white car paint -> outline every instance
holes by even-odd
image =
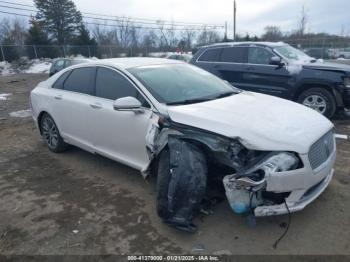
[[[333,124],[323,116],[315,111],[299,104],[286,100],[262,94],[244,91],[242,93],[224,98],[201,103],[179,106],[169,106],[168,109],[170,117],[173,121],[208,130],[228,137],[237,138],[249,149],[274,151],[293,151],[302,154],[309,152],[309,147],[320,137],[332,128]]]
[[[140,58],[123,58],[121,59],[110,59],[74,66],[64,70],[38,85],[31,93],[31,101],[33,116],[36,123],[41,112],[48,112],[54,119],[64,140],[68,143],[78,146],[88,151],[100,154],[128,165],[141,171],[145,170],[149,166],[150,160],[146,149],[156,132],[155,127],[158,118],[155,113],[167,114],[172,121],[202,129],[228,137],[239,139],[244,146],[253,150],[278,151],[290,151],[298,153],[304,164],[303,168],[295,170],[272,174],[266,178],[268,189],[275,192],[293,191],[287,200],[292,210],[299,210],[318,196],[328,184],[333,174],[333,167],[335,159],[335,149],[328,161],[316,170],[312,170],[307,155],[311,145],[326,133],[333,128],[333,124],[320,114],[308,108],[293,102],[261,94],[249,92],[242,92],[228,97],[200,103],[178,106],[168,106],[158,102],[138,80],[125,69],[140,66],[166,64],[177,64],[182,62],[164,59]],[[97,97],[51,88],[52,84],[65,72],[72,69],[87,66],[108,66],[120,71],[131,79],[138,90],[142,92],[152,108],[143,108],[143,113],[136,113],[132,111],[117,111],[113,109],[114,101]],[[283,207],[273,206],[256,208],[256,215],[264,215],[279,214],[288,212]],[[305,192],[320,181],[326,181],[324,185],[307,200],[302,199]]]

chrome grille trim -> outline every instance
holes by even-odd
[[[309,151],[308,156],[312,169],[316,169],[318,167],[328,159],[332,154],[335,148],[335,142],[333,129],[324,135],[311,146]]]

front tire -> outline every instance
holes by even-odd
[[[160,154],[158,162],[157,183],[157,200],[156,205],[158,214],[163,220],[167,224],[181,230],[193,233],[197,228],[192,222],[193,217],[200,208],[200,205],[205,193],[207,177],[207,164],[205,156],[201,150],[195,145],[178,140],[175,141],[169,141],[170,146],[164,149]]]
[[[328,118],[331,118],[334,114],[336,110],[336,102],[332,94],[327,90],[323,88],[310,88],[300,94],[297,101],[302,104],[313,109],[318,112],[322,114]]]
[[[45,113],[42,117],[40,123],[41,132],[42,136],[50,151],[57,153],[60,153],[64,151],[68,148],[68,144],[64,142],[57,127],[57,126],[52,118],[49,114]]]

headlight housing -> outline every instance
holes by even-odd
[[[268,174],[282,172],[297,169],[301,164],[300,160],[296,154],[297,153],[287,152],[280,152],[278,153],[274,153],[266,158],[257,165],[252,168],[246,172],[245,173],[247,176],[252,177],[256,180],[261,178]]]

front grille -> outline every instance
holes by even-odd
[[[312,169],[316,169],[318,167],[328,159],[333,152],[335,147],[334,142],[335,144],[333,130],[332,130],[328,132],[313,144],[310,149],[308,156],[309,156],[310,166],[311,164]]]

